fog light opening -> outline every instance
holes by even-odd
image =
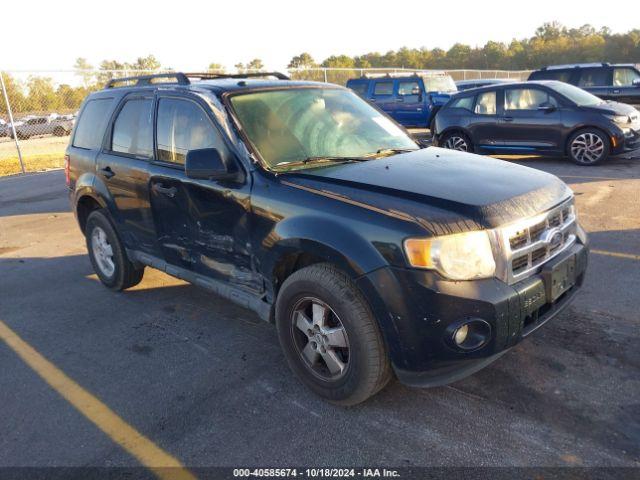
[[[449,343],[457,349],[467,351],[477,350],[487,344],[491,338],[491,327],[487,322],[481,319],[470,319],[451,326],[448,330]]]

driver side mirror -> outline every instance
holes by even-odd
[[[557,107],[553,104],[550,102],[543,102],[538,106],[538,110],[547,113],[555,111]]]
[[[191,150],[187,152],[185,163],[185,172],[187,177],[194,179],[202,179],[221,180],[236,179],[238,173],[235,168],[229,168],[224,161],[218,149],[214,148],[207,148],[203,149]]]

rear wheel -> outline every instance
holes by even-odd
[[[95,210],[89,216],[86,223],[85,231],[87,247],[92,265],[101,282],[110,289],[118,291],[134,286],[141,282],[144,274],[144,267],[138,267],[131,262],[126,255],[126,252],[114,228],[103,210]]]
[[[460,151],[469,152],[473,152],[473,145],[468,137],[463,133],[454,131],[445,134],[441,141],[441,146],[445,148]]]
[[[297,271],[287,278],[279,293],[276,304],[276,321],[280,342],[289,366],[307,387],[328,401],[343,405],[353,405],[364,401],[384,387],[392,376],[386,348],[376,321],[366,301],[360,292],[346,275],[329,264],[316,264]]]
[[[567,152],[569,157],[574,163],[584,166],[590,166],[595,165],[608,157],[610,152],[609,140],[605,134],[599,130],[595,129],[585,129],[577,132],[572,135],[568,142]]]

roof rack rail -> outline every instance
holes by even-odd
[[[169,72],[167,73],[145,75],[128,77],[116,78],[109,80],[105,86],[105,89],[124,87],[136,87],[163,84],[171,84],[188,85],[190,82],[186,75],[180,72]],[[155,81],[153,80],[165,79],[167,81]]]
[[[572,68],[607,67],[611,64],[607,62],[595,62],[593,63],[584,63],[568,64],[552,65],[541,68],[541,70],[546,70],[567,69]]]
[[[253,78],[274,77],[280,80],[291,80],[288,76],[279,72],[259,72],[243,73],[229,74],[223,73],[201,72],[203,73],[196,72],[184,73],[185,77],[196,78],[203,80],[210,79],[219,79],[230,78],[234,79]]]
[[[401,77],[424,76],[442,76],[446,75],[446,72],[442,70],[402,70],[404,71],[388,72],[371,72],[373,73],[365,72],[360,78],[396,78]]]

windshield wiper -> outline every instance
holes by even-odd
[[[412,148],[384,148],[377,150],[377,151],[375,155],[387,155],[405,153],[415,151],[420,149],[418,148],[414,149]]]
[[[280,162],[275,165],[274,164],[274,168],[283,167],[292,167],[310,164],[311,163],[339,163],[354,162],[365,161],[369,159],[365,157],[351,156],[311,156],[301,160]]]

